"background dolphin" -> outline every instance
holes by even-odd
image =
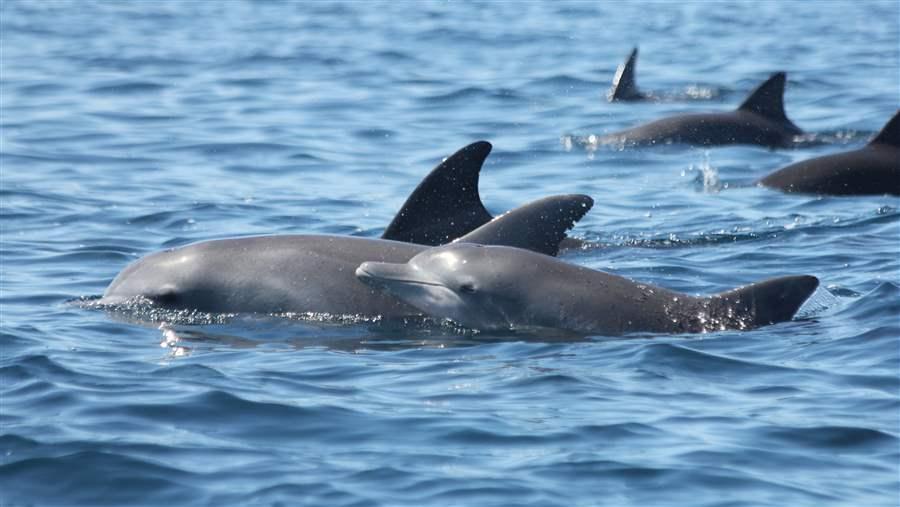
[[[783,98],[786,76],[784,72],[777,72],[756,88],[736,110],[727,112],[682,114],[665,118],[605,136],[604,140],[640,144],[679,143],[704,146],[735,144],[747,144],[771,147],[785,147],[793,145],[794,137],[804,132],[788,119],[784,111]]]
[[[809,159],[784,167],[760,180],[761,185],[789,192],[798,192],[837,195],[878,195],[887,194],[900,195],[900,111],[898,111],[869,143],[861,149]]]
[[[356,271],[357,278],[434,317],[451,319],[465,326],[480,329],[554,328],[589,334],[617,334],[631,332],[659,332],[664,333],[697,332],[726,329],[746,329],[789,320],[818,286],[818,280],[811,276],[792,276],[773,279],[708,297],[695,297],[632,281],[622,277],[576,265],[516,248],[473,245],[460,243],[424,250],[405,263],[364,262]]]
[[[104,304],[123,304],[140,298],[164,308],[233,313],[266,313],[303,312],[393,317],[416,315],[419,311],[360,283],[354,276],[355,269],[364,261],[404,262],[428,247],[409,243],[371,238],[319,235],[279,235],[206,241],[149,255],[130,264],[110,283],[99,303]],[[554,255],[567,230],[589,210],[593,203],[590,197],[582,195],[565,195],[545,198],[525,205],[498,217],[460,239],[468,242],[512,245],[535,250],[544,254]]]
[[[609,101],[628,101],[643,100],[649,97],[638,89],[635,78],[636,61],[638,53],[638,48],[634,47],[624,62],[620,64],[613,79],[612,85],[607,95]]]

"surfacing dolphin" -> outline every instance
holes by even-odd
[[[354,276],[355,269],[364,261],[405,262],[428,247],[411,243],[360,237],[317,235],[277,235],[207,241],[151,254],[130,264],[112,281],[99,301],[100,305],[120,305],[135,301],[148,302],[160,308],[218,313],[306,313],[340,315],[379,316],[390,318],[419,315],[418,310],[362,284]],[[545,198],[522,206],[496,218],[459,239],[467,242],[511,245],[534,250],[549,255],[555,255],[566,231],[589,210],[593,203],[590,197],[581,195],[565,195]]]
[[[856,150],[809,159],[784,167],[760,180],[761,185],[783,191],[833,195],[881,195],[885,194],[900,195],[900,111],[897,111],[877,135],[864,147]]]
[[[696,297],[637,282],[615,275],[564,262],[554,258],[515,248],[456,243],[423,251],[404,263],[364,262],[355,272],[359,279],[434,317],[450,319],[466,327],[488,330],[510,330],[540,328],[560,329],[585,334],[619,334],[633,332],[679,333],[734,329],[747,329],[789,320],[819,285],[814,276],[791,276],[772,279],[708,297]]]
[[[676,143],[703,146],[738,144],[760,145],[773,148],[792,146],[795,137],[804,132],[789,120],[784,112],[783,99],[786,77],[784,72],[777,72],[756,88],[736,110],[716,113],[697,113],[676,115],[604,136],[603,141],[645,145]]]

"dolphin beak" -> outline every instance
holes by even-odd
[[[436,285],[429,281],[420,279],[417,273],[406,264],[389,263],[379,262],[364,262],[356,269],[355,274],[358,279],[368,285],[379,288],[388,288],[392,286],[407,284],[417,284]]]

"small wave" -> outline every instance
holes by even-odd
[[[760,439],[768,440],[774,446],[788,445],[792,448],[799,446],[819,451],[848,453],[849,452],[860,452],[878,454],[888,450],[897,448],[898,438],[882,431],[860,427],[838,426],[786,427],[763,427],[755,432]]]
[[[87,91],[90,93],[105,95],[128,95],[160,92],[168,87],[162,84],[151,82],[120,82],[118,83],[112,83],[94,87]]]
[[[163,151],[180,152],[184,151],[197,153],[203,155],[240,155],[251,154],[282,153],[286,151],[294,151],[296,147],[283,144],[263,142],[236,142],[232,143],[207,143],[166,147]]]

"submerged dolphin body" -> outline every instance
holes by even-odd
[[[618,334],[632,332],[678,333],[731,329],[747,329],[789,320],[818,286],[818,280],[811,276],[795,276],[776,278],[708,297],[696,297],[667,290],[515,248],[458,243],[424,250],[405,263],[364,262],[356,271],[356,276],[369,285],[380,289],[434,317],[450,319],[465,326],[478,329],[554,328],[587,334]]]
[[[759,183],[764,186],[790,192],[796,192],[835,195],[881,195],[885,194],[900,195],[900,111],[898,111],[865,147],[852,151],[813,158],[789,165],[761,179]]]
[[[795,137],[803,133],[801,129],[792,123],[784,113],[783,98],[786,77],[784,72],[777,72],[756,88],[736,110],[726,112],[682,114],[669,117],[605,136],[603,141],[636,144],[646,144],[677,143],[704,146],[736,144],[760,145],[774,148],[792,146]]]
[[[142,299],[163,308],[220,313],[324,313],[338,315],[381,316],[391,318],[421,314],[416,309],[363,285],[354,276],[355,268],[364,261],[404,262],[429,247],[408,243],[372,238],[318,235],[278,235],[206,241],[148,255],[127,266],[110,284],[99,303],[113,305]],[[498,217],[461,238],[468,242],[512,245],[554,256],[567,230],[589,210],[593,203],[589,197],[581,195],[566,195],[545,198],[525,205]]]

